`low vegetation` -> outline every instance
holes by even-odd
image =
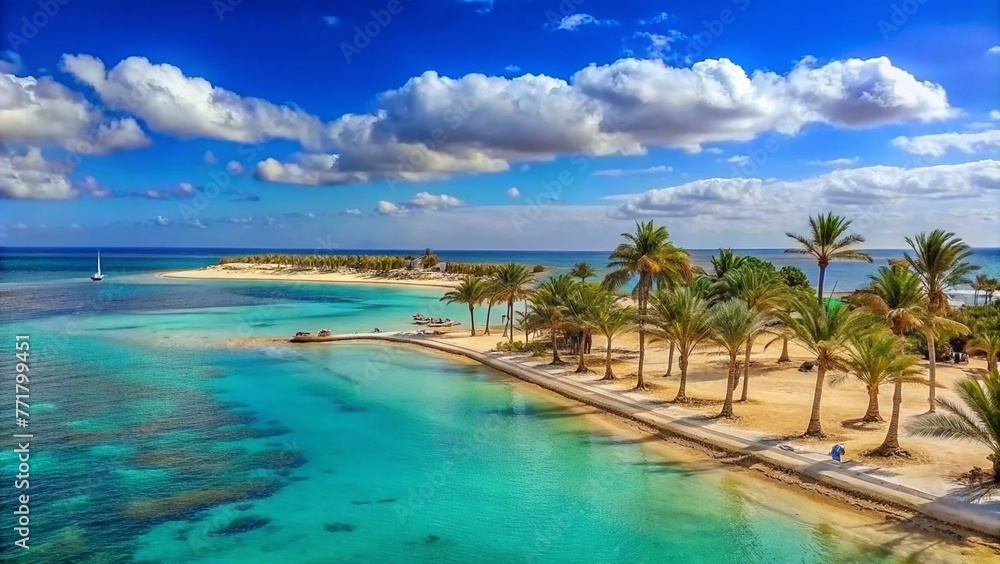
[[[274,253],[243,256],[224,257],[219,261],[220,265],[244,263],[255,265],[275,265],[324,270],[332,270],[344,268],[362,271],[387,272],[393,270],[414,269],[424,269],[433,267],[442,261],[428,248],[420,258],[412,255],[367,255],[363,254],[343,255],[313,254],[290,254]],[[488,276],[496,273],[501,268],[499,264],[478,263],[446,262],[446,272],[461,275]]]

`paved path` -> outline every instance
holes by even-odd
[[[933,492],[907,481],[907,476],[896,475],[881,468],[831,461],[827,456],[707,420],[701,415],[674,405],[664,405],[630,394],[609,390],[600,385],[573,377],[571,370],[551,368],[527,354],[505,353],[483,353],[442,340],[409,333],[391,333],[338,335],[333,341],[352,341],[369,340],[410,344],[462,356],[567,397],[637,421],[666,432],[732,452],[748,455],[772,465],[810,477],[818,482],[912,509],[939,520],[959,525],[993,536],[1000,536],[1000,503],[975,504],[964,501],[956,497]]]

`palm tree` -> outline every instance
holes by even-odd
[[[686,391],[687,373],[690,357],[695,347],[712,335],[711,316],[708,301],[694,289],[689,286],[683,286],[669,291],[662,289],[653,294],[651,301],[650,321],[664,337],[676,343],[679,354],[680,384],[674,402],[682,403],[687,401]]]
[[[729,362],[726,397],[720,417],[733,417],[733,392],[735,387],[736,367],[737,356],[747,342],[750,336],[762,330],[766,322],[763,317],[748,306],[744,301],[737,299],[730,299],[712,308],[710,319],[711,333],[710,338],[724,349],[729,354]]]
[[[869,422],[883,422],[880,412],[878,395],[880,386],[889,382],[895,382],[901,386],[904,380],[913,378],[919,371],[915,367],[918,360],[916,356],[903,354],[904,343],[900,338],[883,329],[882,332],[851,338],[851,345],[844,363],[847,370],[846,374],[832,380],[832,383],[839,383],[851,378],[857,379],[864,385],[868,396],[868,406],[860,421]]]
[[[515,263],[508,263],[500,267],[495,276],[496,292],[495,297],[497,302],[507,302],[507,331],[509,331],[509,342],[513,342],[514,332],[514,303],[525,299],[530,294],[527,286],[534,281],[534,275],[523,265]]]
[[[884,441],[875,451],[879,455],[885,456],[906,455],[906,451],[901,448],[898,441],[898,435],[901,405],[902,401],[902,386],[904,382],[919,381],[916,377],[917,371],[915,367],[918,360],[916,356],[903,354],[903,346],[898,346],[888,353],[890,358],[889,363],[894,365],[892,370],[896,373],[890,377],[894,384],[894,388],[890,421]]]
[[[488,305],[485,325],[485,329],[483,335],[490,335],[490,324],[491,312],[493,305],[497,302],[498,288],[497,281],[495,275],[487,279],[486,280],[484,286],[484,300]]]
[[[725,289],[725,294],[732,296],[745,302],[749,308],[759,314],[766,321],[770,321],[782,305],[788,293],[788,289],[776,272],[757,268],[742,268],[730,271],[717,283]],[[754,340],[765,331],[766,326],[761,326],[759,330],[749,335],[744,348],[743,379],[743,386],[740,401],[745,402],[748,398],[748,384],[751,352]]]
[[[946,414],[928,414],[921,417],[909,430],[911,435],[943,438],[982,444],[992,451],[988,458],[992,462],[994,474],[994,484],[1000,482],[1000,372],[993,370],[983,379],[982,384],[972,378],[967,378],[958,382],[955,389],[960,401],[938,400]]]
[[[831,370],[845,368],[845,358],[851,338],[860,338],[871,331],[871,322],[859,311],[851,313],[846,306],[835,304],[825,307],[810,300],[801,300],[796,303],[793,314],[780,313],[782,320],[800,343],[805,348],[816,357],[817,376],[815,385],[813,402],[808,425],[804,435],[822,437],[824,434],[821,422],[821,406],[823,387],[827,372]]]
[[[962,324],[934,314],[930,308],[930,303],[920,280],[915,274],[911,273],[906,265],[896,264],[890,267],[879,267],[877,274],[869,276],[870,282],[868,287],[859,291],[852,297],[853,301],[863,306],[876,315],[881,316],[894,334],[901,335],[910,330],[915,330],[924,335],[930,352],[938,334],[967,332],[968,328]],[[928,376],[930,412],[936,411],[936,360],[929,354]]]
[[[571,276],[579,278],[581,282],[585,282],[587,278],[596,276],[596,272],[593,266],[586,262],[579,262],[573,266],[570,272]]]
[[[714,271],[712,277],[714,280],[719,280],[725,277],[728,272],[738,269],[746,262],[746,256],[737,255],[732,249],[720,249],[718,255],[712,256],[710,260]]]
[[[1000,356],[1000,330],[983,330],[977,332],[976,336],[966,344],[966,349],[970,352],[980,352],[986,354],[987,358],[987,367],[989,371],[993,371],[997,370],[998,362],[998,356]]]
[[[904,253],[904,258],[920,280],[928,300],[927,308],[930,314],[943,317],[950,311],[946,291],[951,287],[969,282],[968,275],[980,267],[964,261],[973,253],[969,247],[953,233],[939,230],[928,233],[920,233],[913,239],[906,237],[906,241],[915,254]],[[936,411],[936,336],[934,331],[925,332],[928,350],[929,372],[929,400],[931,413]]]
[[[674,245],[669,239],[669,234],[665,227],[657,227],[650,221],[645,223],[637,222],[635,234],[623,233],[626,242],[621,243],[609,256],[609,267],[613,270],[606,275],[603,284],[610,289],[619,289],[638,276],[638,280],[632,293],[638,304],[638,314],[639,352],[636,389],[641,390],[646,388],[643,378],[643,368],[645,353],[645,317],[647,313],[649,295],[654,283],[658,286],[669,285],[692,279],[693,264],[689,255],[686,251]]]
[[[450,304],[455,303],[460,303],[467,304],[469,309],[471,326],[471,336],[475,336],[475,323],[474,308],[482,303],[487,289],[487,283],[482,279],[478,277],[466,277],[455,289],[445,293],[439,301],[446,301]]]
[[[865,241],[863,236],[856,234],[846,234],[853,221],[829,212],[809,219],[810,231],[809,236],[797,235],[789,232],[785,235],[799,243],[802,247],[798,248],[787,249],[785,253],[807,254],[816,258],[819,268],[819,273],[817,293],[817,301],[822,305],[824,283],[826,270],[832,260],[856,260],[868,262],[872,262],[870,255],[853,247]]]
[[[558,333],[568,326],[570,313],[568,305],[578,283],[568,273],[555,277],[551,277],[540,285],[529,297],[529,325],[535,326],[549,330],[553,351],[553,359],[551,364],[556,365],[565,364],[559,356],[558,347]]]
[[[978,305],[978,296],[981,291],[985,291],[990,285],[990,279],[988,275],[984,274],[978,274],[972,282],[970,283],[974,291],[974,305]]]
[[[920,233],[915,238],[906,237],[905,240],[915,254],[904,253],[904,258],[921,281],[927,294],[931,312],[941,315],[946,314],[949,310],[946,291],[950,288],[971,282],[967,276],[980,268],[964,260],[973,254],[970,247],[953,233],[938,229],[929,233]]]
[[[993,296],[994,292],[1000,289],[1000,281],[999,279],[992,277],[987,278],[985,286],[983,288],[984,294],[984,303],[987,305],[993,303]]]
[[[631,330],[634,314],[630,309],[622,304],[620,296],[595,283],[577,285],[575,294],[570,300],[570,316],[575,326],[587,332],[597,332],[606,337],[606,351],[604,380],[612,380],[616,378],[612,368],[612,342],[615,337]],[[584,341],[581,339],[579,351],[579,364],[576,372],[587,372],[584,357]]]

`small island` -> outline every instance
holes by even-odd
[[[157,275],[164,278],[255,280],[278,280],[362,284],[381,284],[453,288],[459,285],[463,279],[469,276],[490,276],[496,273],[502,265],[487,263],[470,263],[443,261],[429,248],[421,255],[381,255],[283,254],[279,253],[224,257],[217,264],[194,270],[166,272]],[[542,265],[536,265],[530,269],[535,273],[544,273],[548,270]]]

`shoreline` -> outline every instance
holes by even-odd
[[[338,335],[332,342],[369,342],[414,346],[453,356],[459,356],[572,401],[598,409],[603,413],[670,443],[697,449],[724,465],[733,464],[758,471],[771,480],[794,486],[803,493],[821,495],[860,510],[873,510],[882,513],[887,521],[929,521],[934,525],[921,527],[937,534],[956,534],[954,528],[966,533],[957,535],[974,544],[997,552],[996,540],[1000,531],[1000,518],[996,514],[974,510],[972,504],[965,504],[947,496],[937,496],[862,473],[825,461],[819,461],[757,441],[752,441],[689,421],[664,415],[637,401],[619,396],[614,397],[570,380],[492,355],[438,340],[397,334]],[[986,535],[987,539],[976,539],[979,534]]]
[[[460,282],[462,276],[428,272],[413,272],[414,278],[391,278],[379,276],[375,273],[342,270],[332,272],[271,265],[244,265],[238,264],[213,265],[199,269],[159,272],[154,275],[158,278],[196,280],[269,281],[334,283],[339,284],[372,285],[381,285],[449,289],[456,287]]]
[[[921,553],[928,562],[953,562],[956,558],[969,562],[992,561],[1000,552],[1000,546],[956,533],[955,526],[918,515],[911,511],[858,497],[852,493],[815,483],[807,483],[795,475],[762,463],[747,464],[744,457],[674,435],[665,435],[657,429],[633,419],[591,405],[473,360],[431,348],[416,347],[421,353],[447,359],[451,362],[484,369],[499,381],[506,382],[539,399],[565,407],[588,426],[624,441],[638,442],[642,448],[674,465],[693,472],[716,475],[721,481],[739,484],[741,495],[781,515],[819,528],[834,522],[838,534],[845,540],[879,546],[891,544],[902,558],[907,559]],[[411,349],[405,342],[362,343],[366,346],[379,345]],[[900,541],[896,535],[903,533],[882,530],[893,526],[908,527],[905,540]],[[923,553],[931,545],[938,551],[929,557]],[[990,554],[970,553],[972,549]]]

